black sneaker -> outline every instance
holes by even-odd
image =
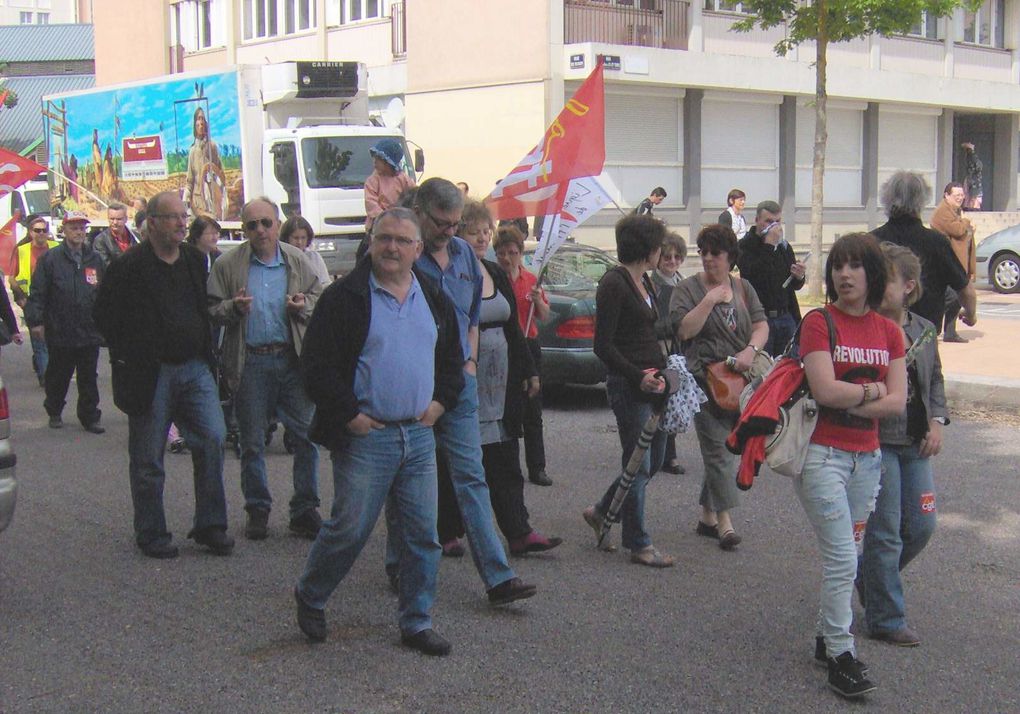
[[[327,629],[324,611],[320,609],[314,608],[304,602],[296,586],[293,592],[296,603],[297,622],[301,631],[313,642],[317,643],[325,641],[327,637]]]
[[[49,428],[54,429],[59,429],[63,427],[62,417],[59,415],[51,415],[48,420],[48,424]]]
[[[197,531],[193,531],[187,535],[198,544],[207,547],[211,553],[221,556],[226,556],[231,554],[235,543],[233,538],[226,534],[225,528],[212,527]]]
[[[247,512],[247,519],[245,531],[246,538],[250,540],[265,540],[268,536],[268,527],[269,511],[261,508],[253,508]]]
[[[828,667],[828,659],[823,636],[816,636],[816,640],[814,658],[816,665],[823,667]],[[863,661],[858,659],[857,662],[861,670],[863,676],[867,677],[869,673],[869,667]]]
[[[834,658],[829,658],[827,663],[828,671],[828,684],[830,688],[845,698],[855,698],[876,690],[876,685],[868,679],[862,671],[861,664],[849,650]]]
[[[320,515],[314,507],[289,520],[289,530],[296,535],[309,540],[315,540],[322,525],[322,520]]]
[[[488,590],[487,593],[490,605],[495,606],[505,605],[515,601],[529,598],[535,595],[537,590],[536,586],[523,582],[519,577],[514,577]]]

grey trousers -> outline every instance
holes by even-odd
[[[695,427],[704,464],[704,479],[699,504],[712,511],[728,511],[740,504],[736,480],[739,458],[726,449],[725,441],[736,421],[736,417],[728,418],[718,418],[703,408],[695,417]]]

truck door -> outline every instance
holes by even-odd
[[[296,147],[294,141],[276,141],[270,147],[272,174],[265,177],[264,186],[267,196],[279,203],[285,218],[301,214],[299,175]]]

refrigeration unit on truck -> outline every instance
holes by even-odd
[[[366,66],[362,63],[298,61],[175,74],[138,82],[50,96],[43,98],[52,196],[55,217],[69,210],[85,210],[98,225],[106,222],[105,206],[114,200],[126,203],[167,190],[178,191],[191,214],[213,216],[226,229],[240,230],[240,211],[246,201],[264,195],[279,204],[285,217],[299,214],[309,221],[316,233],[315,245],[333,274],[349,271],[357,245],[365,232],[364,183],[374,168],[368,149],[382,138],[396,139],[405,150],[404,170],[412,176],[424,163],[420,150],[412,160],[399,128],[374,125],[369,121]]]

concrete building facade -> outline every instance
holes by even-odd
[[[407,137],[427,151],[427,173],[465,181],[481,197],[529,150],[601,54],[613,59],[606,75],[607,171],[619,204],[627,210],[660,184],[670,193],[656,214],[691,233],[718,216],[730,188],[743,188],[751,206],[765,198],[780,200],[795,242],[807,241],[813,135],[814,47],[807,43],[783,58],[772,51],[785,29],[734,33],[730,25],[744,14],[740,3],[727,0],[518,0],[512,3],[469,0],[202,0],[108,0],[95,6],[97,84],[109,84],[167,73],[231,64],[301,59],[358,60],[368,63],[372,107],[403,114]],[[975,12],[959,10],[951,18],[921,18],[908,36],[868,38],[829,47],[829,143],[825,181],[825,240],[884,222],[877,196],[882,181],[896,169],[925,173],[938,201],[944,183],[964,176],[962,141],[973,142],[984,165],[984,208],[997,213],[1017,210],[1020,148],[1020,0],[988,0]],[[605,243],[617,210],[607,209],[582,230],[585,241]]]

